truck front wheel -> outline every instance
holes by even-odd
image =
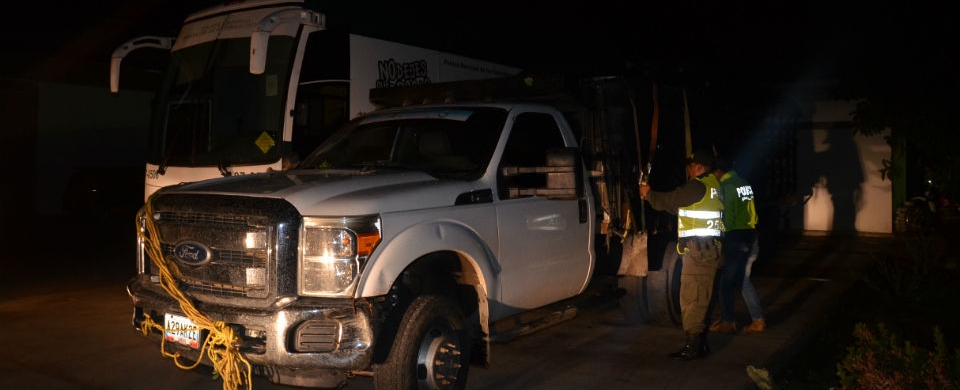
[[[463,315],[450,299],[434,295],[425,295],[416,297],[404,313],[392,347],[386,360],[374,369],[374,388],[378,390],[394,389],[403,390],[457,390],[465,388],[469,367],[470,346],[469,331]]]

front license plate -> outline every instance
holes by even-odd
[[[164,336],[165,340],[188,346],[195,349],[199,348],[200,338],[200,330],[189,318],[175,314],[165,313],[165,326],[166,330]]]

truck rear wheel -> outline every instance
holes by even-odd
[[[447,298],[434,295],[425,295],[416,297],[404,313],[392,347],[386,360],[374,369],[374,388],[378,390],[394,389],[407,390],[461,390],[465,388],[469,369],[471,340],[466,322],[460,310]]]
[[[618,276],[618,286],[622,294],[619,299],[619,306],[627,322],[632,324],[647,323],[653,321],[647,304],[646,289],[646,284],[651,277],[655,277],[652,271],[648,276],[644,277],[630,275]]]
[[[622,276],[618,279],[618,284],[623,293],[619,303],[626,320],[634,323],[639,322],[667,326],[675,326],[680,324],[681,320],[679,304],[680,275],[682,265],[679,254],[676,252],[675,245],[668,244],[665,249],[661,268],[657,270],[651,270],[646,277]]]

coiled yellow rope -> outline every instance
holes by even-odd
[[[184,369],[192,369],[198,366],[203,356],[208,357],[216,372],[223,380],[223,390],[235,390],[244,384],[247,390],[252,389],[251,365],[240,352],[237,345],[238,337],[232,328],[222,321],[214,321],[195,308],[191,300],[180,291],[174,277],[180,273],[175,263],[168,262],[162,254],[159,238],[159,233],[152,217],[153,213],[152,203],[149,199],[144,206],[145,232],[137,222],[137,230],[146,253],[159,270],[161,285],[167,293],[177,300],[183,313],[197,326],[197,330],[208,330],[207,335],[202,344],[198,361],[190,365],[184,364],[179,360],[180,352],[168,353],[165,348],[166,338],[162,336],[161,349],[162,355],[173,360],[177,367]],[[147,335],[151,329],[156,329],[165,334],[166,328],[146,315],[141,327],[142,334]]]

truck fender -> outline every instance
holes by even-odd
[[[381,243],[365,268],[358,285],[358,297],[369,297],[385,295],[404,270],[417,259],[429,254],[444,251],[456,253],[460,260],[462,272],[458,277],[460,284],[472,284],[476,290],[477,300],[477,318],[482,335],[490,335],[489,292],[500,292],[498,275],[501,269],[492,251],[475,231],[462,223],[450,220],[424,222],[410,226],[391,239]],[[479,341],[481,361],[489,365],[490,347],[488,338],[483,336]]]
[[[481,310],[486,312],[486,299],[491,291],[499,291],[497,276],[501,270],[492,251],[475,231],[463,224],[452,220],[424,222],[410,226],[389,240],[381,242],[365,268],[358,284],[357,297],[373,297],[387,294],[393,283],[411,263],[425,255],[440,251],[450,251],[458,254],[464,266],[464,274],[472,273],[476,276],[464,275],[467,280],[474,280],[481,300]]]

